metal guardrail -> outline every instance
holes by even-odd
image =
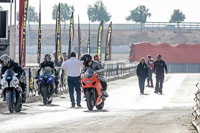
[[[136,74],[136,67],[137,63],[136,62],[130,63],[127,61],[123,62],[117,62],[109,63],[107,64],[106,62],[104,67],[105,71],[104,74],[106,79],[108,80],[114,78],[118,78],[130,75],[132,75]]]
[[[192,122],[193,125],[199,133],[200,133],[200,85],[198,82],[196,86],[198,89],[199,90],[195,93],[195,97],[194,100],[196,103],[197,104],[193,107],[193,111],[194,110],[192,114],[194,117],[193,121]]]
[[[134,75],[136,72],[136,68],[137,62],[133,62],[131,63],[128,61],[114,62],[110,62],[110,61],[108,62],[104,62],[104,75],[106,80],[112,80],[129,76]],[[36,80],[34,79],[37,68],[38,69],[37,65],[33,65],[32,68],[30,65],[26,70],[27,83],[28,89],[27,87],[28,97],[32,97],[37,96],[37,89],[38,91]],[[61,73],[62,75],[62,69],[58,67],[57,68],[57,69],[59,73],[59,89],[58,91],[62,93],[64,92],[68,92],[67,79],[66,73],[64,79],[64,84],[60,84],[62,83]]]
[[[108,81],[135,75],[136,73],[136,67],[138,63],[136,62],[129,63],[129,61],[113,62],[108,61],[103,63],[104,65],[104,75],[107,81],[108,79]],[[38,96],[38,90],[36,80],[34,77],[35,77],[36,70],[38,69],[38,64],[30,64],[24,69],[26,74],[27,90],[27,101],[30,102],[35,102],[37,101],[42,97]],[[59,78],[59,89],[58,87],[59,94],[67,93],[68,91],[67,81],[67,77],[65,73],[64,81],[64,85],[61,84],[61,78]],[[2,107],[6,106],[6,103],[1,101],[1,98],[0,101],[0,107]],[[58,67],[57,69],[59,73],[59,77],[61,77],[62,71],[62,69]]]

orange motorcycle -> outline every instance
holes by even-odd
[[[96,73],[93,69],[89,68],[82,76],[81,82],[82,88],[83,91],[86,99],[87,105],[88,110],[90,111],[94,110],[93,109],[95,105],[98,110],[102,110],[104,106],[104,102],[106,98],[102,93],[103,89],[103,88],[99,79],[98,78],[100,73],[102,73],[102,71],[96,71]]]

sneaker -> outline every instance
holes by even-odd
[[[154,93],[158,94],[158,91],[154,91]]]
[[[140,95],[144,95],[144,92],[140,92]]]
[[[75,108],[75,104],[74,103],[71,107],[71,108]]]

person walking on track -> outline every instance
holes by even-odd
[[[148,68],[148,72],[147,83],[147,87],[152,87],[153,89],[153,81],[152,76],[154,64],[154,62],[151,56],[149,54],[147,57],[148,59],[147,64]]]
[[[143,56],[140,60],[140,62],[137,67],[137,70],[136,70],[139,82],[140,94],[143,95],[144,93],[145,80],[148,76],[148,68],[146,62],[145,64],[145,59]]]
[[[74,88],[75,88],[77,96],[76,102],[77,100],[77,106],[80,107],[81,107],[81,86],[80,79],[81,69],[83,66],[83,62],[77,59],[76,58],[76,53],[74,52],[72,52],[70,56],[70,59],[64,62],[63,63],[61,67],[62,69],[66,69],[67,71],[68,80],[67,78],[68,83],[70,98],[72,106],[73,107],[75,107],[74,92]]]
[[[159,55],[161,54],[157,55],[157,60],[154,64],[154,71],[156,75],[156,82],[155,93],[158,94],[158,93],[163,94],[162,87],[163,89],[164,76],[164,72],[166,72],[166,75],[168,73],[167,66],[165,63],[166,62],[161,59],[161,55]]]

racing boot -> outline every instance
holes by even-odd
[[[25,103],[26,101],[26,93],[24,92],[22,92],[22,103]]]
[[[103,91],[103,95],[106,97],[110,97],[109,96],[107,92],[108,91]]]
[[[3,90],[1,94],[1,97],[3,97],[3,101],[6,101],[5,92],[5,90]]]
[[[58,93],[58,86],[59,82],[57,80],[55,83],[55,87],[54,91],[57,96]]]

